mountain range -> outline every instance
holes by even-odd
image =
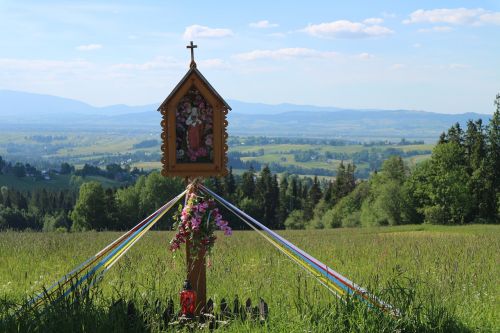
[[[440,133],[456,122],[465,126],[466,120],[482,118],[487,121],[488,115],[475,113],[455,114],[444,114],[410,110],[356,109],[289,104],[272,105],[259,103],[250,103],[234,100],[228,100],[228,104],[233,108],[228,117],[230,135],[280,136],[338,138],[364,140],[379,140],[403,138],[435,141]],[[156,110],[160,103],[140,106],[116,105],[101,107],[96,107],[83,102],[67,98],[16,91],[0,90],[0,130],[77,131],[99,131],[156,132],[160,130],[161,116]]]

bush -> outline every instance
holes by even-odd
[[[448,218],[445,210],[444,207],[437,205],[433,206],[429,206],[424,208],[425,223],[436,224],[447,224],[448,220]]]
[[[306,225],[304,214],[302,210],[293,210],[288,217],[284,222],[286,229],[305,229]]]

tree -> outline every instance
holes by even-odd
[[[343,226],[346,227],[360,226],[360,211],[362,204],[368,196],[369,192],[369,182],[360,182],[351,193],[339,200],[339,202],[332,208],[325,212],[321,219],[321,223],[325,226],[334,228]]]
[[[305,229],[307,220],[306,219],[302,210],[293,210],[288,217],[284,222],[286,229]]]
[[[3,174],[3,168],[4,168],[6,164],[4,160],[3,161],[2,156],[0,156],[0,175]]]
[[[319,181],[317,176],[315,176],[311,187],[309,190],[308,196],[311,202],[315,205],[319,202],[322,197],[322,193]]]
[[[159,208],[178,194],[184,190],[184,186],[178,178],[164,177],[158,172],[153,172],[145,178],[144,186],[140,188],[140,192],[139,196],[140,200],[140,207],[141,217],[145,217]]]
[[[455,142],[450,142],[436,146],[433,151],[432,157],[428,162],[418,165],[409,182],[409,190],[419,212],[425,216],[425,221],[429,223],[444,224],[461,224],[466,222],[470,219],[472,199],[471,194],[468,187],[469,179],[464,158],[465,152],[464,148]]]
[[[140,192],[139,185],[140,183],[144,184],[144,176],[139,177],[139,178],[134,186],[129,186],[128,188],[118,189],[115,194],[115,199],[117,207],[119,218],[120,223],[119,224],[119,229],[127,229],[131,227],[135,224],[142,219],[143,215],[142,209],[140,207]]]
[[[403,185],[407,176],[407,169],[401,156],[392,156],[384,162],[380,171],[372,176],[369,182],[370,186],[370,195],[362,205],[360,218],[363,225],[397,225],[409,222],[404,220],[405,214],[404,214],[406,205],[404,189]]]
[[[495,101],[496,109],[491,119],[487,128],[488,154],[488,163],[493,171],[492,178],[493,188],[496,193],[500,193],[500,94],[497,94]]]
[[[467,157],[467,161],[470,173],[479,168],[486,157],[486,140],[484,130],[481,119],[475,121],[469,120],[467,123],[467,128],[464,139],[464,144],[465,152]]]
[[[13,165],[12,172],[16,177],[21,178],[26,176],[26,170],[24,164],[17,162],[14,166]]]
[[[336,204],[339,200],[347,195],[355,189],[356,185],[356,180],[354,175],[355,169],[355,165],[349,163],[346,168],[342,160],[337,170],[337,173],[334,181],[325,194],[325,198],[328,198],[327,202],[332,206]]]
[[[69,174],[73,173],[75,169],[74,166],[71,165],[65,162],[63,162],[60,167],[60,174],[66,175]]]
[[[223,196],[225,196],[224,191],[224,187],[221,181],[221,178],[219,177],[210,177],[210,178],[206,180],[206,182],[207,186],[213,190],[216,194]]]
[[[452,142],[460,146],[464,145],[463,144],[464,138],[464,134],[459,123],[457,121],[448,131],[447,136],[447,140],[448,142]]]
[[[252,166],[248,171],[244,172],[242,176],[242,181],[241,185],[239,189],[239,193],[240,199],[245,198],[253,198],[255,194],[256,185],[255,182],[255,172]]]
[[[90,230],[102,230],[106,228],[107,224],[107,217],[105,192],[101,184],[97,182],[94,181],[85,183],[80,187],[79,196],[74,209],[71,214],[71,218],[73,222],[73,230],[77,231]]]
[[[224,177],[224,185],[223,183],[225,193],[227,194],[230,199],[233,198],[234,195],[236,191],[236,182],[233,173],[233,168],[231,167],[230,166],[228,174]]]
[[[52,215],[48,215],[50,214],[45,215],[44,219],[43,220],[43,231],[47,232],[58,231],[65,231],[69,230],[70,226],[70,222],[69,221],[64,213],[58,213],[60,214]]]
[[[277,180],[273,180],[273,177],[270,170],[267,164],[261,171],[258,179],[256,185],[257,202],[259,203],[262,208],[263,212],[262,217],[266,225],[270,227],[275,228],[277,223],[276,214],[279,203],[279,190]]]

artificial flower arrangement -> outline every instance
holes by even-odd
[[[176,113],[176,157],[178,162],[183,163],[200,163],[213,161],[213,109],[194,86],[180,101],[177,106]]]
[[[229,226],[227,221],[223,219],[218,208],[214,200],[196,194],[194,190],[187,195],[187,199],[184,207],[180,206],[178,211],[174,218],[174,229],[177,231],[170,243],[170,249],[174,252],[180,248],[181,244],[186,243],[188,239],[192,247],[196,249],[195,253],[201,250],[206,253],[210,253],[216,239],[214,232],[218,229],[224,232],[226,236],[232,235],[232,230]]]

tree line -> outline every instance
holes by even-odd
[[[385,160],[379,170],[374,172],[367,181],[356,179],[356,168],[354,164],[341,162],[333,180],[305,177],[284,173],[278,176],[265,164],[259,172],[251,167],[241,175],[234,175],[231,168],[226,177],[205,179],[207,186],[271,228],[276,229],[322,228],[429,223],[439,224],[500,223],[500,94],[495,99],[496,110],[487,124],[483,124],[482,120],[470,120],[464,130],[457,123],[441,135],[429,159],[418,164],[413,170],[409,169],[401,156],[392,156]],[[71,230],[123,230],[133,226],[183,190],[185,186],[181,179],[162,177],[157,171],[146,175],[141,175],[133,185],[116,189],[105,189],[99,182],[84,182],[77,193],[69,191],[50,192],[43,190],[30,193],[23,193],[2,187],[0,193],[0,229]],[[225,216],[236,230],[245,227],[225,210]],[[87,167],[87,172],[102,172]],[[170,228],[169,223],[164,223],[161,228]]]

